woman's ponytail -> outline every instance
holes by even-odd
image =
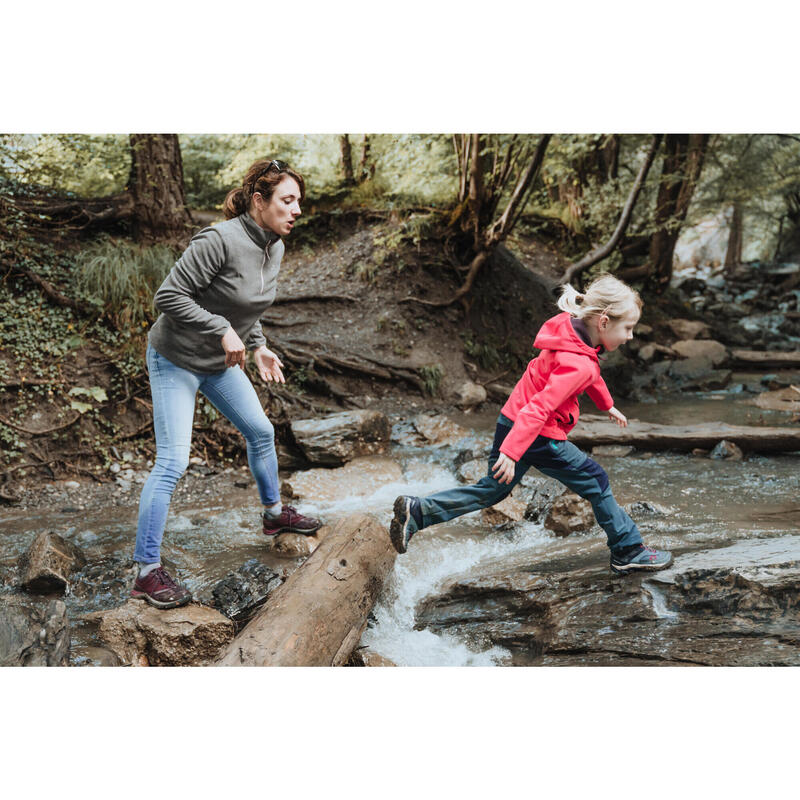
[[[226,219],[231,219],[242,214],[247,210],[248,206],[243,187],[240,187],[229,192],[226,197],[223,206],[223,212]]]

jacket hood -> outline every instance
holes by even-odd
[[[595,348],[584,342],[572,326],[571,315],[567,312],[563,312],[545,322],[536,337],[534,347],[544,350],[572,352],[587,356],[599,362],[598,352],[601,348]]]

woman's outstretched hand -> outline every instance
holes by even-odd
[[[499,457],[494,465],[492,469],[494,478],[501,484],[506,484],[511,482],[515,474],[516,462],[507,455],[500,453]]]
[[[627,419],[623,413],[619,412],[614,406],[607,412],[610,419],[616,423],[620,427],[626,427],[628,423]]]
[[[243,343],[233,327],[230,327],[222,338],[222,346],[226,354],[225,363],[226,367],[240,366],[243,370],[245,367],[246,351]]]
[[[263,345],[254,352],[254,359],[260,376],[265,382],[273,381],[285,383],[285,379],[281,369],[283,365],[278,356]]]

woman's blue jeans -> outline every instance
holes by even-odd
[[[262,504],[268,507],[280,501],[277,459],[274,444],[274,430],[247,375],[240,367],[233,367],[214,374],[201,374],[177,366],[148,345],[146,359],[150,378],[157,452],[154,466],[143,488],[140,501],[136,544],[134,559],[141,563],[154,563],[160,561],[160,548],[172,494],[178,481],[188,466],[196,395],[199,390],[245,436],[249,465],[257,484]]]
[[[501,414],[498,420],[493,444],[488,463],[488,473],[475,485],[458,487],[420,498],[423,528],[446,521],[461,515],[494,505],[509,495],[531,466],[548,476],[554,478],[591,503],[596,520],[606,533],[608,546],[613,550],[641,543],[641,535],[633,520],[618,504],[612,494],[607,474],[599,464],[587,456],[577,447],[568,441],[539,436],[517,462],[514,476],[510,484],[501,484],[492,476],[492,468],[499,456],[501,444],[512,428],[513,422]]]

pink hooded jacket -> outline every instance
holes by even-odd
[[[564,312],[548,320],[541,328],[533,345],[543,351],[530,363],[500,412],[513,421],[514,425],[500,447],[500,451],[515,461],[519,459],[539,435],[563,441],[579,419],[578,396],[585,391],[601,412],[613,408],[614,402],[600,374],[598,351],[585,343],[572,327],[570,313]]]

